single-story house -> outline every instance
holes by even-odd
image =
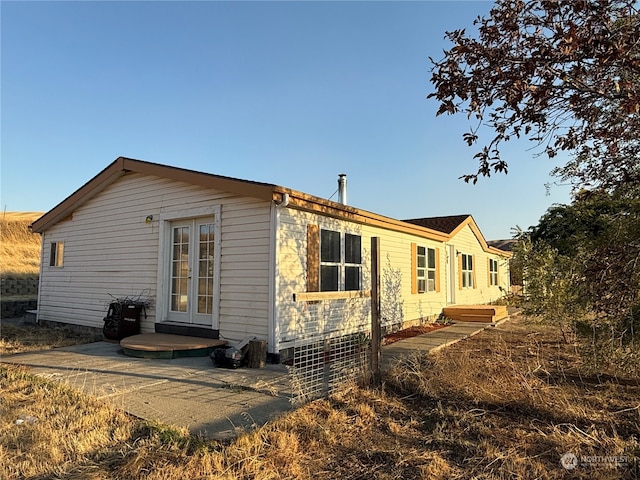
[[[37,319],[102,328],[107,305],[114,298],[144,296],[153,300],[141,322],[141,332],[161,331],[238,341],[250,336],[267,341],[269,355],[276,360],[307,337],[358,333],[368,328],[371,312],[371,238],[379,239],[380,276],[380,310],[385,329],[436,319],[447,305],[483,304],[496,300],[509,290],[508,252],[489,246],[471,215],[398,220],[272,184],[237,179],[120,157],[34,223],[31,229],[43,235]]]

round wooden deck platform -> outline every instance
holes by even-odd
[[[207,356],[216,348],[224,346],[228,343],[222,340],[169,334],[159,333],[145,333],[124,338],[119,342],[125,355],[143,358],[161,358],[165,359],[174,358]]]

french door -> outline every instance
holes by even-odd
[[[169,279],[168,284],[168,301],[167,320],[177,322],[217,328],[217,320],[216,316],[218,297],[216,290],[218,288],[216,274],[216,248],[215,225],[213,217],[206,217],[171,222],[170,229]]]

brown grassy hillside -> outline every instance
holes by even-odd
[[[43,214],[39,212],[5,212],[0,215],[0,272],[3,277],[15,275],[23,275],[38,274],[40,262],[41,239],[40,235],[32,233],[28,228],[31,223]]]

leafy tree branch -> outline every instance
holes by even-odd
[[[428,97],[440,103],[436,115],[461,113],[478,123],[462,136],[469,146],[478,145],[480,126],[488,126],[496,133],[475,156],[478,163],[478,171],[463,176],[465,181],[476,183],[479,177],[508,171],[508,160],[501,157],[501,145],[513,138],[527,137],[552,158],[561,151],[569,151],[573,157],[568,164],[555,170],[555,174],[580,186],[596,186],[611,190],[621,183],[640,180],[640,145],[637,133],[640,129],[640,16],[635,1],[531,0],[499,0],[486,18],[479,17],[474,23],[478,30],[472,37],[464,30],[447,31],[446,36],[453,44],[440,61],[433,60],[431,81],[435,89]]]

